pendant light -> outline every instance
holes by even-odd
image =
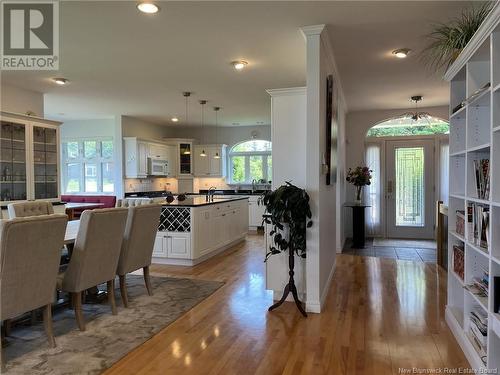
[[[204,127],[204,105],[208,102],[205,100],[200,100],[199,102],[201,106],[201,119],[202,137],[201,136],[203,142],[204,139],[203,133]],[[201,153],[200,154],[201,157],[206,157],[207,155],[204,148],[203,148]]]
[[[187,125],[188,121],[188,99],[191,95],[191,92],[187,91],[182,93],[185,98],[185,122]],[[190,155],[191,153],[190,149],[188,148],[187,148],[183,151],[183,155]]]
[[[215,114],[216,120],[216,126],[215,124],[216,130],[216,142],[218,145],[218,112],[220,109],[220,107],[214,107]],[[214,156],[214,159],[220,159],[221,157],[218,152],[217,150]]]

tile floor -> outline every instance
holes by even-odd
[[[343,253],[348,254],[363,256],[379,257],[422,262],[431,263],[436,263],[437,252],[436,249],[422,248],[417,247],[419,242],[415,241],[414,247],[406,247],[403,239],[399,245],[396,240],[393,246],[374,246],[373,239],[367,239],[365,249],[355,249],[351,248],[352,242],[348,240],[344,248]],[[426,241],[427,245],[428,248],[428,241]]]

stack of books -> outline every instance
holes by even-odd
[[[489,207],[474,203],[468,203],[467,212],[467,223],[468,227],[467,240],[471,243],[485,249],[488,249],[489,239]]]
[[[478,160],[474,160],[473,163],[474,168],[476,189],[478,198],[480,199],[489,200],[490,183],[489,178],[490,180],[489,165],[489,159],[482,159]]]
[[[472,283],[468,285],[467,284],[467,289],[477,296],[482,297],[488,297],[489,285],[489,272],[487,269],[483,269],[482,275],[479,277],[473,277],[472,279]]]
[[[479,306],[473,306],[472,310],[469,315],[469,332],[472,343],[484,363],[486,364],[487,335],[488,327],[488,316],[486,312]]]

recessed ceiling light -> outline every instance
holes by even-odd
[[[400,48],[402,49],[397,49],[393,51],[392,50],[392,54],[399,58],[406,58],[410,52],[411,50],[407,48]]]
[[[137,5],[138,10],[144,13],[150,14],[154,14],[158,12],[159,11],[159,7],[153,3],[149,2],[142,2]]]
[[[245,68],[248,64],[248,62],[243,60],[237,60],[239,61],[234,61],[231,63],[236,70],[241,70]]]
[[[173,122],[177,122],[180,120],[176,117],[172,117],[171,120]]]
[[[69,82],[68,79],[62,78],[52,78],[52,79],[56,84],[60,85],[64,85],[68,83]]]

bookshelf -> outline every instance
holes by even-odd
[[[494,294],[493,277],[500,277],[500,55],[500,1],[495,7],[457,59],[446,72],[445,79],[450,82],[450,176],[449,221],[448,298],[446,310],[446,321],[473,368],[479,370],[500,368],[500,314],[494,311]],[[485,196],[477,187],[476,166],[484,160],[489,160],[489,194]],[[477,224],[481,217],[488,217],[487,243],[474,239],[474,228],[467,222],[473,216]],[[472,285],[489,277],[486,296],[478,294]],[[473,205],[477,215],[469,216],[468,207]],[[479,326],[487,333],[486,337],[477,330]],[[463,215],[457,217],[457,211],[461,211]],[[479,232],[476,237],[481,237]]]

